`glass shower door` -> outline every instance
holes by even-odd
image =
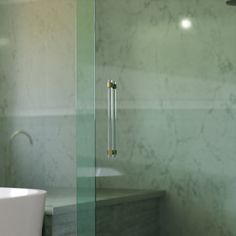
[[[119,199],[125,193],[139,190],[166,191],[168,195],[165,208],[161,210],[156,222],[162,222],[158,233],[149,233],[140,230],[140,235],[207,235],[236,235],[235,221],[236,215],[235,197],[236,133],[235,119],[236,89],[236,48],[235,44],[236,32],[235,28],[236,16],[235,1],[229,1],[229,5],[223,0],[179,0],[175,1],[159,0],[96,0],[96,131],[97,205],[103,199],[111,197]],[[111,126],[111,115],[108,116],[107,80],[117,81],[116,158],[108,158],[113,151],[107,139],[112,141]],[[130,222],[128,210],[123,218],[112,216],[109,220],[114,224],[105,232],[118,236],[123,226],[118,222]],[[97,220],[98,227],[106,225],[101,219],[106,217],[99,213]],[[131,229],[129,224],[125,229]]]

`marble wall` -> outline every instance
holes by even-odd
[[[56,0],[24,1],[0,0],[0,121],[0,164],[1,168],[0,180],[4,181],[4,159],[10,158],[12,163],[13,171],[9,177],[15,186],[48,188],[55,187],[75,187],[76,175],[76,133],[75,110],[76,102],[75,61],[75,43],[76,9],[75,0]],[[21,129],[26,131],[33,137],[33,147],[28,141],[22,134],[16,137],[9,148],[9,138],[14,131]]]
[[[236,106],[236,50],[235,43],[236,33],[235,28],[236,8],[227,6],[224,1],[208,0],[96,0],[96,79],[97,161],[97,166],[101,168],[112,168],[122,176],[105,176],[97,178],[98,187],[116,188],[165,189],[168,194],[167,202],[163,219],[163,235],[194,236],[215,236],[236,235],[235,221],[236,217],[236,174],[235,170],[236,162]],[[118,159],[111,161],[107,161],[106,154],[106,82],[109,78],[118,81]]]
[[[168,199],[163,220],[163,235],[194,236],[204,235],[225,236],[236,235],[236,206],[234,202],[236,197],[236,176],[235,172],[236,134],[235,112],[236,96],[235,83],[236,65],[235,31],[236,9],[225,5],[225,1],[207,0],[96,0],[96,76],[97,166],[113,169],[121,176],[113,176],[111,169],[108,177],[98,177],[98,187],[163,189],[168,191]],[[4,183],[4,160],[10,156],[13,167],[12,180],[16,186],[33,187],[69,187],[75,185],[75,76],[75,0],[55,0],[25,1],[1,0],[0,5],[0,167],[0,184]],[[118,81],[118,160],[108,161],[106,157],[106,82],[110,78]],[[32,135],[34,143],[32,147],[23,135],[16,138],[8,151],[10,134],[19,129],[24,129]]]

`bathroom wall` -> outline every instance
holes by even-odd
[[[236,99],[236,60],[235,33],[236,8],[227,6],[224,1],[207,0],[180,0],[176,1],[160,0],[97,0],[96,18],[97,22],[96,33],[96,77],[97,109],[96,113],[97,125],[97,167],[106,168],[114,169],[107,176],[97,177],[97,186],[105,188],[125,188],[158,189],[166,190],[168,194],[166,207],[163,213],[163,235],[193,236],[206,235],[222,236],[229,235],[236,235],[235,221],[236,217],[236,174],[235,170],[236,162],[236,114],[235,109]],[[118,81],[118,156],[116,160],[108,161],[106,155],[106,82],[109,78]],[[122,176],[115,176],[118,172]]]
[[[75,123],[75,101],[76,97],[75,68],[75,35],[76,9],[75,0],[65,0],[13,1],[0,1],[0,122],[0,164],[1,168],[0,180],[4,180],[4,161],[10,158],[14,172],[7,176],[12,180],[12,185],[24,187],[39,187],[43,188],[62,187],[75,187],[76,176]],[[9,141],[11,134],[20,128],[26,131],[33,137],[33,146],[31,146],[26,137],[22,135],[17,136],[11,143]]]

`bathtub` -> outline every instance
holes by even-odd
[[[0,236],[42,236],[42,226],[43,220],[46,191],[40,190],[27,189],[11,188],[0,188]]]

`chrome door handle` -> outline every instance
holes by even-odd
[[[115,158],[117,154],[116,139],[116,121],[117,117],[116,98],[117,84],[116,82],[112,80],[108,80],[107,82],[108,96],[108,103],[107,101],[108,109],[107,107],[108,115],[108,121],[107,125],[108,133],[108,145],[107,152],[108,158]]]

